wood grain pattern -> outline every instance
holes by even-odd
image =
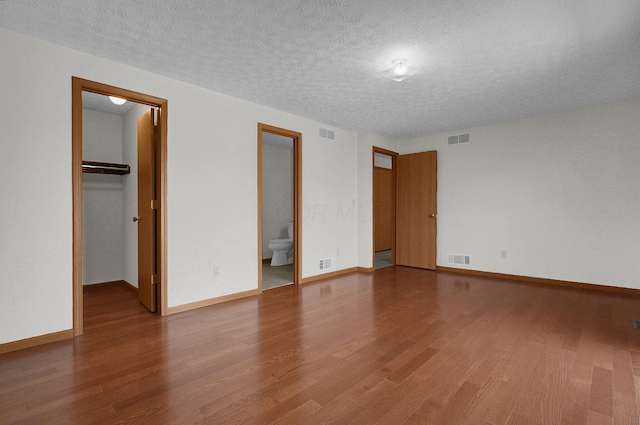
[[[156,286],[152,278],[157,272],[157,211],[152,204],[157,199],[156,178],[157,134],[154,130],[154,111],[150,108],[137,120],[137,160],[138,164],[137,177],[137,210],[139,219],[137,223],[138,233],[138,300],[152,312],[156,312],[157,304]]]
[[[374,251],[393,249],[393,245],[395,218],[395,186],[393,170],[379,167],[374,167],[374,192],[373,196],[374,202]]]
[[[437,187],[437,151],[429,151],[397,156],[396,173],[396,244],[395,261],[399,265],[436,270],[437,201],[436,197]]]
[[[124,282],[84,287],[84,336],[0,355],[0,424],[109,424],[113,423],[204,424],[496,424],[640,424],[640,331],[633,329],[632,321],[640,317],[640,297],[401,267],[388,267],[369,274],[354,273],[304,285],[276,288],[255,296],[162,317],[147,312]]]

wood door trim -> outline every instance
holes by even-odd
[[[371,206],[372,216],[371,225],[372,231],[371,235],[372,251],[372,266],[375,270],[375,222],[374,218],[376,201],[375,196],[375,188],[373,187],[375,180],[374,174],[376,168],[383,168],[375,166],[375,154],[378,153],[390,156],[392,160],[392,175],[393,183],[392,206],[393,204],[392,215],[392,264],[396,264],[396,183],[397,159],[398,153],[393,151],[382,148],[376,146],[372,146],[372,168],[371,172],[372,186],[372,202]]]
[[[82,103],[82,91],[105,95],[111,95],[120,97],[130,101],[155,107],[159,109],[159,120],[158,124],[159,138],[159,144],[157,153],[158,169],[157,181],[158,191],[158,269],[159,280],[158,301],[160,315],[167,315],[167,199],[166,195],[167,187],[167,153],[168,101],[165,99],[97,82],[76,77],[72,77],[72,180],[73,208],[72,218],[73,238],[73,269],[72,273],[73,289],[73,335],[77,336],[83,334],[82,255]]]
[[[399,153],[394,151],[389,150],[375,146],[372,146],[373,152],[376,153],[376,152],[394,157],[399,155]]]
[[[294,215],[293,219],[294,261],[294,285],[303,284],[301,262],[302,264],[302,231],[301,227],[302,219],[302,134],[297,132],[261,123],[258,123],[257,127],[258,137],[257,158],[258,202],[258,289],[262,292],[262,248],[263,244],[262,227],[262,202],[263,198],[262,193],[262,131],[291,138],[293,139],[293,184],[294,188],[293,192],[293,201]]]

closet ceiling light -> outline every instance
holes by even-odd
[[[113,96],[109,96],[110,101],[115,104],[117,105],[121,105],[127,102],[125,101],[127,100],[117,97]]]

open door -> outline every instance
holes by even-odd
[[[149,253],[141,256],[152,256],[150,262],[155,269],[154,285],[146,285],[154,288],[147,291],[147,295],[154,294],[149,300],[160,314],[164,315],[168,313],[167,292],[167,204],[166,199],[167,177],[167,143],[168,101],[165,99],[72,76],[72,178],[73,200],[73,272],[72,276],[73,286],[73,336],[82,335],[84,330],[82,271],[82,174],[83,108],[82,95],[84,91],[102,95],[119,97],[126,100],[153,107],[156,112],[156,134],[154,138],[154,159],[149,161],[153,166],[155,180],[151,186],[155,192],[153,218],[157,223],[152,234],[155,239],[155,247],[149,249]],[[146,204],[150,206],[151,194]],[[151,279],[149,276],[146,282],[150,283]],[[151,118],[147,122],[152,123]],[[144,211],[140,208],[139,213]]]
[[[437,182],[437,151],[431,151],[397,156],[396,183],[396,248],[395,259],[397,265],[408,266],[436,270],[436,232],[437,206],[436,202]]]
[[[138,217],[133,218],[138,224],[138,297],[140,302],[148,308],[151,312],[155,312],[157,307],[156,283],[157,277],[157,254],[156,250],[157,208],[156,167],[156,151],[158,144],[158,133],[153,109],[149,109],[138,121]]]
[[[393,169],[383,168],[374,166],[374,251],[391,250],[393,247],[395,210],[394,205],[395,194],[394,175]]]

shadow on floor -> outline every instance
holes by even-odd
[[[269,263],[263,263],[262,268],[262,289],[264,290],[291,284],[293,283],[293,264],[272,267]]]
[[[383,250],[375,252],[375,258],[374,269],[378,269],[391,266],[393,265],[392,261],[392,257],[391,250]]]

